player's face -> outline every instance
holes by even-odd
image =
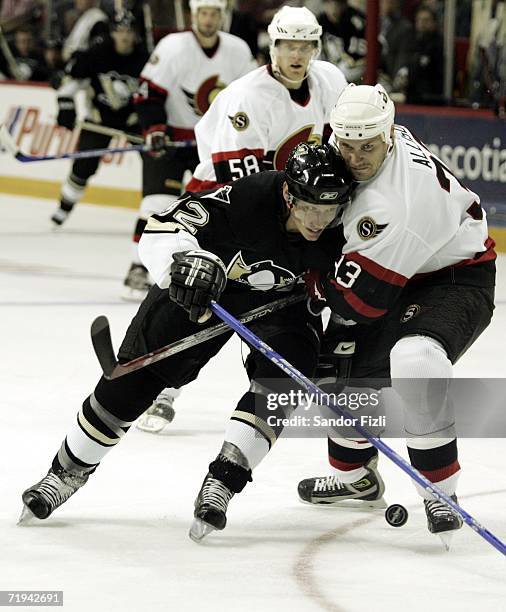
[[[199,35],[205,38],[211,38],[217,34],[222,22],[222,14],[219,8],[203,7],[198,10],[195,17],[195,26]]]
[[[303,41],[279,40],[275,47],[276,61],[282,75],[291,81],[302,81],[306,74],[310,62],[313,56],[316,47],[312,41]]]
[[[134,30],[127,28],[118,28],[111,33],[114,42],[115,48],[117,53],[122,54],[127,54],[131,53],[135,44],[136,35]]]
[[[293,198],[289,195],[287,183],[284,184],[284,194],[287,204],[290,208],[290,215],[287,224],[288,231],[299,232],[307,241],[316,241],[324,230],[335,218],[337,211],[338,205],[317,205],[298,199]]]
[[[336,139],[337,146],[355,180],[362,181],[368,180],[375,176],[382,164],[388,151],[388,146],[382,139],[381,135],[365,140],[354,140]]]

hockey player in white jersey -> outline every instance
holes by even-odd
[[[213,188],[265,169],[283,170],[290,151],[298,142],[322,143],[325,127],[330,135],[329,122],[330,112],[338,96],[346,85],[346,79],[340,70],[330,63],[315,60],[320,51],[322,29],[313,13],[308,8],[286,7],[277,12],[268,28],[271,44],[271,64],[259,68],[235,81],[218,95],[212,105],[195,127],[200,162],[187,189],[195,192]],[[163,421],[158,418],[163,403],[173,416],[174,391],[166,390],[139,423],[140,428],[154,432],[163,428]]]
[[[218,95],[213,105],[195,127],[200,161],[187,190],[198,191],[217,186],[265,169],[282,169],[290,152],[297,143],[303,141],[322,143],[325,125],[329,122],[330,111],[346,83],[345,77],[340,70],[330,63],[316,60],[320,51],[322,28],[309,9],[285,6],[277,12],[268,28],[271,44],[270,50],[271,64],[261,67],[238,80]]]
[[[160,40],[141,74],[141,82],[135,101],[139,116],[139,120],[147,141],[156,150],[143,158],[143,197],[133,237],[133,263],[126,278],[124,298],[138,301],[144,297],[149,286],[147,272],[140,262],[137,251],[137,246],[148,216],[163,210],[181,194],[183,177],[186,171],[193,171],[198,161],[196,147],[168,151],[164,149],[167,139],[178,140],[194,140],[194,125],[206,111],[218,92],[231,82],[255,68],[256,64],[246,43],[236,36],[220,31],[226,8],[226,0],[190,0],[192,19],[192,30],[170,34]]]
[[[448,168],[405,127],[394,124],[394,106],[382,86],[349,86],[344,90],[331,114],[332,135],[331,142],[341,153],[358,184],[352,202],[342,215],[345,244],[332,272],[326,275],[312,274],[308,283],[312,294],[333,310],[321,360],[336,368],[336,377],[343,362],[329,356],[341,340],[355,341],[355,353],[346,368],[351,379],[391,379],[393,388],[402,399],[409,457],[413,466],[455,500],[456,483],[460,473],[453,416],[447,401],[447,382],[452,376],[452,366],[471,345],[490,322],[494,306],[495,266],[494,242],[488,237],[486,217],[478,196],[461,184]],[[305,479],[299,483],[299,495],[302,500],[314,504],[339,504],[350,499],[361,500],[364,504],[378,502],[383,495],[384,485],[376,468],[377,450],[364,440],[354,440],[329,436],[329,459],[334,472],[329,476]],[[449,537],[449,532],[462,526],[461,518],[426,491],[418,488],[424,500],[429,531]],[[443,384],[433,384],[435,379],[443,379]]]

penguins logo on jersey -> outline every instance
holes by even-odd
[[[195,93],[190,92],[182,88],[183,93],[186,97],[188,103],[197,115],[202,116],[209,108],[214,99],[227,85],[219,80],[219,75],[213,75],[207,79],[200,85]]]
[[[228,279],[247,285],[255,289],[265,291],[287,287],[295,282],[296,277],[291,271],[277,265],[271,260],[263,260],[250,264],[246,264],[242,256],[242,252],[240,250],[232,259],[227,268],[227,275]]]
[[[247,129],[249,125],[250,121],[248,115],[244,112],[238,112],[233,116],[228,116],[231,122],[233,127],[238,131],[243,131]]]
[[[401,323],[405,323],[417,316],[420,312],[421,310],[421,306],[417,304],[413,304],[409,306],[408,307],[403,315],[400,319]]]
[[[157,54],[153,53],[150,57],[148,61],[149,64],[156,65],[159,61],[159,57]]]
[[[357,226],[357,232],[359,236],[362,240],[369,240],[380,234],[387,226],[388,224],[381,225],[376,223],[371,217],[363,217],[358,221]]]
[[[132,94],[138,89],[138,79],[128,75],[122,75],[115,71],[108,71],[110,72],[98,74],[98,78],[103,91],[97,94],[97,100],[115,110],[122,108],[129,104]]]

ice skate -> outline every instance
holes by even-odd
[[[210,533],[215,530],[224,530],[227,521],[226,516],[228,505],[234,494],[225,484],[208,473],[205,478],[203,484],[195,502],[194,520],[191,526],[189,533],[190,538],[196,542],[200,542]]]
[[[55,226],[52,227],[56,228],[61,226],[66,220],[70,214],[71,210],[65,210],[60,207],[54,212],[55,213],[51,216],[51,220]]]
[[[447,505],[443,502],[438,500],[424,500],[425,511],[427,516],[427,526],[430,532],[439,536],[444,547],[448,552],[453,535],[453,531],[460,529],[463,524],[462,518],[457,514]],[[459,502],[455,494],[450,497],[455,503]]]
[[[121,298],[127,301],[142,301],[146,296],[151,286],[148,270],[141,263],[132,263],[124,282],[124,288]]]
[[[45,519],[49,517],[53,511],[63,504],[67,500],[80,488],[87,482],[90,473],[72,473],[68,472],[62,468],[54,471],[52,467],[46,476],[40,481],[23,492],[22,499],[24,507],[20,518],[18,524],[26,523],[30,518]]]
[[[298,487],[299,498],[304,502],[315,505],[327,505],[356,508],[366,507],[371,508],[386,508],[387,505],[383,497],[385,487],[377,468],[377,455],[365,465],[368,473],[362,478],[352,483],[341,483],[337,475],[311,478],[300,481]]]
[[[160,433],[166,426],[172,422],[175,416],[175,411],[173,406],[175,399],[172,394],[162,391],[150,407],[139,419],[137,423],[137,428],[143,431],[151,433]]]

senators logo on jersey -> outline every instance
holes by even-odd
[[[290,153],[295,146],[301,142],[309,142],[312,144],[321,144],[322,140],[321,135],[315,134],[313,132],[315,125],[309,125],[302,128],[288,137],[277,147],[275,151],[270,151],[266,154],[264,162],[266,169],[283,170]]]
[[[387,226],[389,224],[377,224],[375,220],[370,217],[362,217],[357,224],[357,232],[359,236],[362,240],[369,240],[380,234]]]
[[[248,128],[250,121],[248,115],[244,112],[238,112],[232,116],[228,116],[230,120],[233,127],[238,131],[242,131]]]
[[[186,97],[189,104],[197,115],[202,116],[208,109],[215,98],[227,85],[219,80],[219,75],[213,75],[204,81],[199,87],[195,93],[190,92],[182,88],[182,90]]]
[[[286,287],[293,284],[296,280],[296,276],[289,270],[274,264],[272,260],[264,260],[250,264],[246,264],[242,256],[242,252],[240,250],[232,259],[227,269],[227,275],[228,279],[247,285],[255,289],[265,291]]]

